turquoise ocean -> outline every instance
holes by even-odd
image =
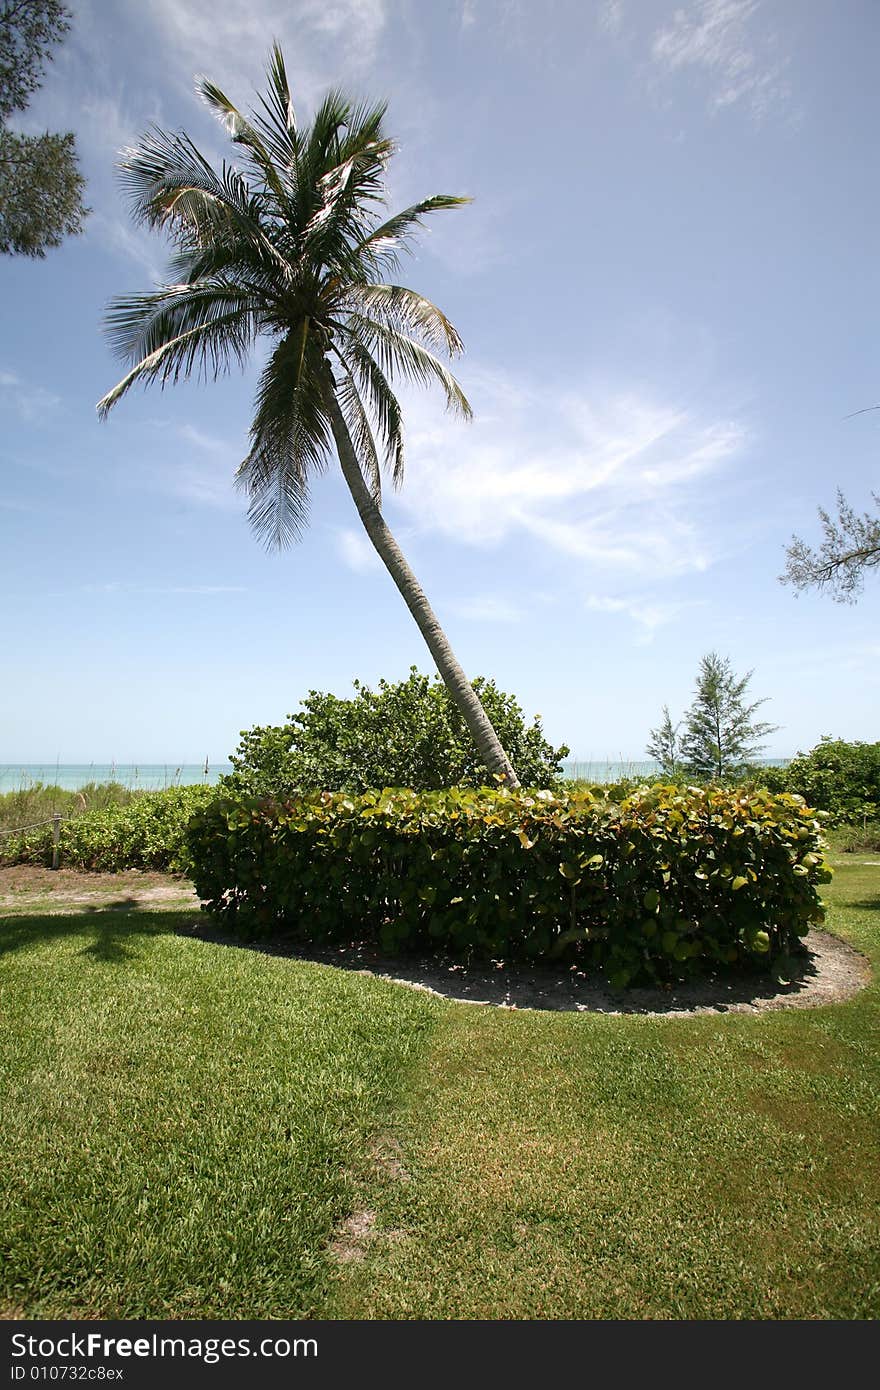
[[[156,790],[178,785],[215,784],[222,774],[232,771],[230,762],[225,761],[203,764],[106,763],[70,764],[53,762],[38,764],[0,763],[0,793],[26,788],[35,784],[56,785],[66,790],[76,790],[90,783],[97,784],[115,782],[132,789],[145,790]]]
[[[165,763],[104,763],[70,764],[57,762],[40,764],[0,763],[0,793],[26,788],[38,783],[76,790],[90,783],[116,782],[132,789],[155,790],[177,785],[216,784],[221,775],[232,770],[227,759],[216,763],[187,764]],[[566,776],[601,783],[613,782],[622,777],[638,777],[658,772],[658,764],[651,760],[586,759],[569,761],[563,765]],[[790,760],[786,758],[769,758],[763,761],[768,765],[783,766]]]

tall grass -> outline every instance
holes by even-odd
[[[654,760],[637,760],[620,758],[615,760],[610,758],[590,760],[570,759],[563,762],[563,776],[566,780],[588,785],[615,783],[622,780],[645,780],[661,773],[660,765]]]
[[[104,810],[111,806],[126,805],[148,793],[128,788],[117,782],[90,783],[77,790],[65,789],[55,784],[45,784],[39,781],[21,785],[18,789],[0,794],[0,831],[13,830],[48,819],[57,814],[70,818],[89,811]]]

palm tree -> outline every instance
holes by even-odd
[[[213,83],[199,78],[197,89],[243,155],[243,169],[224,162],[217,173],[186,135],[151,129],[137,147],[123,151],[120,168],[136,220],[168,233],[173,246],[169,283],[150,293],[114,300],[106,320],[111,343],[132,368],[97,405],[102,418],[136,381],[170,383],[196,370],[215,379],[246,357],[263,334],[273,345],[258,385],[248,453],[235,476],[249,499],[249,517],[256,533],[272,548],[298,540],[307,522],[310,478],[325,469],[332,445],[365,530],[412,614],[490,774],[514,788],[519,782],[485,712],[381,512],[381,471],[399,487],[404,469],[402,413],[388,378],[441,386],[449,409],[469,418],[471,409],[459,384],[436,354],[456,355],[463,347],[454,326],[436,306],[409,288],[386,281],[425,215],[469,200],[444,194],[428,198],[390,217],[383,217],[385,169],[395,146],[381,129],[386,106],[354,106],[338,92],[329,92],[308,127],[298,126],[280,47],[274,44],[268,71],[268,91],[248,120]]]

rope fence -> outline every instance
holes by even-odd
[[[27,830],[51,824],[53,828],[53,845],[52,868],[57,869],[59,865],[59,842],[61,821],[66,818],[60,814],[56,814],[49,818],[35,823],[31,823],[22,827],[0,831],[0,836],[8,836],[22,833]]]
[[[34,823],[20,827],[0,831],[0,835],[6,836],[20,833],[33,828],[38,828],[44,825],[51,824],[56,820],[64,819],[59,815]]]

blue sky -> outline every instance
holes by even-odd
[[[388,129],[400,141],[389,181],[394,206],[434,192],[469,193],[472,205],[435,218],[404,278],[447,310],[468,346],[456,372],[475,408],[473,424],[456,424],[430,396],[406,394],[409,468],[402,492],[387,497],[386,513],[469,673],[491,675],[581,759],[639,758],[664,701],[676,716],[689,704],[700,655],[715,648],[769,700],[761,714],[780,727],[766,751],[782,757],[830,735],[876,740],[880,684],[880,588],[875,582],[852,608],[778,584],[790,535],[817,536],[816,505],[832,506],[838,485],[861,511],[877,486],[880,413],[845,417],[880,400],[876,235],[877,7],[873,0],[542,0],[150,0],[70,0],[75,23],[21,127],[75,129],[92,209],[85,234],[39,261],[0,259],[0,584],[0,762],[220,760],[252,723],[280,722],[310,688],[349,692],[351,680],[393,679],[431,663],[404,605],[372,554],[337,470],[314,487],[311,532],[300,547],[268,555],[250,532],[231,476],[245,453],[256,369],[213,383],[131,393],[101,425],[93,405],[122,373],[100,333],[105,302],[162,277],[163,243],[132,226],[114,176],[114,154],[152,122],[187,130],[210,156],[224,153],[224,134],[193,94],[193,74],[205,73],[247,105],[278,37],[305,115],[329,84],[389,101]]]

